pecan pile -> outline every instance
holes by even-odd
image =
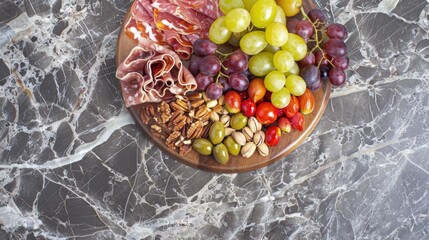
[[[150,124],[150,129],[153,135],[164,140],[167,147],[174,150],[178,149],[179,155],[185,155],[192,149],[191,144],[193,139],[202,138],[206,138],[212,122],[211,118],[214,114],[218,114],[225,110],[222,107],[224,101],[220,101],[207,99],[203,93],[195,93],[188,96],[176,95],[174,100],[170,102],[164,101],[157,105],[144,105],[141,110],[141,119],[143,123]]]

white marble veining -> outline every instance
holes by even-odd
[[[7,0],[0,3],[0,239],[95,239],[384,239],[429,239],[429,70],[429,3],[424,0],[329,0],[315,1],[320,8],[330,13],[331,20],[345,24],[350,31],[347,43],[351,62],[347,86],[332,91],[328,108],[313,133],[300,147],[280,161],[263,169],[243,174],[215,174],[188,167],[171,159],[153,145],[139,130],[123,105],[115,77],[115,47],[120,24],[131,2],[118,0],[77,1],[47,0]]]

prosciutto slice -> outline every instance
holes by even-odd
[[[190,1],[186,0],[135,0],[130,12],[132,16],[125,26],[127,35],[139,42],[142,39],[149,39],[160,45],[165,46],[175,51],[183,59],[188,59],[192,51],[192,43],[199,38],[207,38],[209,29],[211,24],[221,13],[219,10],[217,0],[194,0]]]
[[[178,55],[174,52],[148,39],[140,39],[138,46],[134,47],[126,59],[117,67],[116,76],[120,81],[122,89],[122,94],[127,107],[148,102],[159,102],[169,95],[184,94],[189,91],[195,90],[197,85],[194,77],[183,64]]]

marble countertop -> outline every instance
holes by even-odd
[[[332,20],[346,25],[350,32],[347,42],[351,63],[346,87],[332,90],[330,102],[316,129],[302,145],[283,159],[263,169],[241,174],[217,174],[191,168],[175,161],[153,146],[134,123],[121,99],[115,77],[115,49],[119,26],[132,1],[112,0],[77,1],[45,0],[7,0],[0,3],[0,239],[51,239],[56,238],[99,239],[429,239],[429,3],[425,0],[327,0],[315,1],[319,7],[330,14]]]

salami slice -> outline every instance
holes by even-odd
[[[194,77],[182,63],[179,57],[175,52],[170,50],[147,39],[140,39],[138,46],[134,47],[127,57],[118,67],[116,72],[116,76],[120,81],[122,89],[122,94],[127,107],[148,102],[159,102],[169,95],[184,94],[189,91],[195,90],[197,85]]]

